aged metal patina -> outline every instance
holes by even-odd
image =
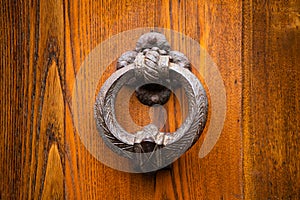
[[[185,55],[180,52],[176,51],[172,51],[166,37],[162,34],[153,32],[146,34],[142,35],[137,42],[136,49],[132,51],[128,51],[121,55],[118,60],[117,65],[117,69],[121,69],[121,68],[133,63],[137,59],[139,59],[140,66],[143,70],[139,72],[141,74],[138,81],[145,81],[145,83],[160,79],[161,80],[168,79],[168,75],[167,77],[162,70],[162,66],[161,65],[163,61],[162,56],[165,56],[165,62],[166,60],[166,55],[171,62],[177,64],[182,67],[191,70],[190,62]],[[140,102],[146,105],[151,106],[155,104],[163,105],[169,100],[171,93],[170,89],[162,85],[151,83],[140,86],[136,90],[136,95]],[[175,86],[175,82],[173,82],[173,86]]]
[[[117,71],[110,76],[108,80],[104,83],[96,99],[95,108],[95,117],[98,130],[107,145],[115,152],[130,159],[134,160],[139,168],[143,171],[151,171],[151,169],[158,169],[168,165],[178,158],[197,141],[204,128],[207,119],[208,105],[207,97],[203,87],[195,75],[190,72],[190,64],[188,59],[181,53],[176,51],[172,51],[164,35],[156,32],[150,32],[141,36],[137,43],[135,50],[126,52],[118,59],[117,66]],[[183,87],[188,100],[188,115],[183,123],[174,133],[160,132],[154,124],[149,124],[142,129],[134,133],[129,133],[122,128],[116,118],[115,107],[115,100],[119,90],[125,85],[137,87],[136,93],[140,101],[146,105],[163,104],[167,102],[173,88],[179,87]]]

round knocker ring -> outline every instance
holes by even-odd
[[[178,158],[194,144],[198,139],[203,130],[207,120],[208,104],[206,93],[202,85],[195,75],[190,70],[189,60],[182,53],[175,51],[171,51],[165,36],[159,33],[151,32],[141,36],[137,44],[136,50],[124,53],[118,60],[117,71],[110,76],[103,85],[96,99],[94,110],[94,114],[98,130],[106,145],[115,152],[134,161],[141,171],[155,171],[168,165]],[[179,87],[183,87],[188,100],[188,115],[181,126],[174,133],[162,132],[153,124],[149,124],[142,129],[134,133],[128,133],[118,122],[116,118],[115,107],[115,100],[118,93],[124,85],[136,87],[137,96],[141,102],[147,105],[162,104],[166,103],[172,90]],[[147,93],[147,88],[142,88],[146,85],[153,87],[161,86],[159,91],[151,90]],[[143,94],[137,94],[142,90]]]

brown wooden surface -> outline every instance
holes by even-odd
[[[300,193],[300,123],[300,59],[300,0],[296,1],[274,1],[261,3],[255,2],[248,2],[244,4],[243,49],[244,82],[243,83],[244,93],[243,108],[243,134],[244,140],[243,147],[244,183],[245,199],[300,199]]]
[[[181,199],[300,199],[299,126],[299,69],[299,20],[299,1],[244,2],[231,0],[223,1],[146,1],[142,0],[126,1],[115,0],[109,1],[64,1],[60,0],[28,1],[19,2],[6,0],[0,2],[0,51],[2,55],[0,72],[1,76],[0,104],[1,108],[0,163],[0,199]],[[220,69],[226,89],[227,101],[227,112],[225,124],[222,134],[213,150],[205,158],[199,159],[198,152],[204,137],[190,150],[170,167],[154,174],[132,174],[116,171],[101,164],[86,150],[74,128],[71,108],[73,83],[81,64],[86,57],[98,44],[116,34],[123,31],[145,26],[169,28],[180,32],[198,41],[206,49]],[[170,119],[170,127],[175,126]],[[140,110],[138,117],[143,114]]]

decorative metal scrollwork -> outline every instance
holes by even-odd
[[[197,141],[204,128],[207,119],[208,103],[206,93],[202,85],[194,74],[190,70],[190,63],[186,56],[177,51],[172,51],[168,42],[163,34],[154,32],[150,32],[141,36],[137,43],[135,50],[126,52],[118,58],[117,67],[118,70],[109,77],[103,85],[96,99],[94,110],[94,114],[98,130],[106,144],[115,152],[119,154],[135,161],[138,167],[145,171],[149,171],[149,168],[159,169],[168,165],[178,158]],[[174,133],[162,132],[153,124],[149,124],[142,129],[134,133],[129,133],[122,128],[116,119],[115,106],[116,95],[124,85],[131,85],[137,88],[136,91],[137,96],[142,103],[151,106],[155,104],[163,104],[167,102],[173,88],[179,87],[183,87],[188,100],[188,115],[182,125]]]

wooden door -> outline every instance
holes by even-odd
[[[300,5],[299,0],[287,1],[205,1],[201,0],[181,1],[150,0],[70,1],[54,0],[34,1],[15,1],[3,0],[0,7],[1,13],[0,24],[1,56],[1,90],[0,102],[1,108],[0,163],[0,199],[198,199],[300,199],[299,123],[300,115],[299,109],[300,49],[299,41]],[[220,138],[210,153],[203,158],[199,158],[199,150],[206,136],[205,131],[195,146],[169,167],[152,174],[133,174],[114,170],[104,165],[92,156],[82,143],[74,125],[73,114],[71,109],[74,81],[82,63],[90,52],[102,42],[121,32],[142,27],[160,27],[177,31],[199,42],[209,54],[218,67],[226,89],[226,118]],[[114,71],[111,66],[103,79],[104,80]],[[143,112],[137,108],[138,118]],[[141,122],[148,119],[140,118]]]

